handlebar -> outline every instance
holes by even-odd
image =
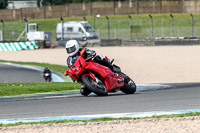
[[[84,60],[87,61],[93,58],[93,56],[91,56],[87,58]]]
[[[96,54],[94,54],[89,56],[84,60],[87,61],[93,58],[93,56],[94,58]]]

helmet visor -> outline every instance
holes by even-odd
[[[67,48],[66,49],[67,53],[69,54],[75,51],[76,49],[74,45],[73,47]]]

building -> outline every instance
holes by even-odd
[[[25,8],[34,7],[38,7],[37,4],[37,0],[8,0],[8,7],[6,8],[11,9],[16,9]]]

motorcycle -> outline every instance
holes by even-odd
[[[43,76],[46,82],[51,82],[52,78],[51,79],[51,74],[49,73],[44,73],[43,71]]]
[[[80,53],[80,55],[76,60],[69,70],[66,70],[64,74],[65,76],[69,75],[74,82],[76,82],[75,81],[79,83],[83,86],[80,90],[80,92],[83,96],[87,96],[92,92],[99,96],[104,96],[108,95],[108,93],[112,92],[116,92],[120,90],[126,94],[134,94],[136,90],[136,85],[132,79],[122,72],[121,71],[119,66],[113,65],[114,71],[113,73],[108,67],[107,67],[97,63],[92,60],[93,56],[90,56],[85,59],[84,60],[83,55],[86,50],[84,48]],[[112,64],[114,60],[112,60],[111,63]]]

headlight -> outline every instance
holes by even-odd
[[[78,73],[78,69],[76,69],[75,72]]]

